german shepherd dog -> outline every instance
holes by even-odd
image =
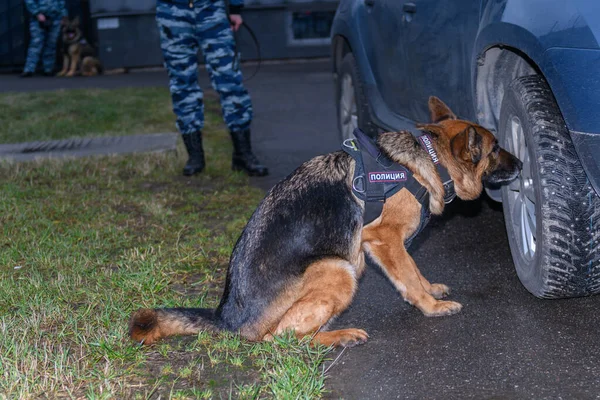
[[[404,299],[428,316],[445,316],[460,312],[462,305],[456,302],[439,300],[450,293],[449,287],[439,283],[431,283],[423,277],[403,244],[420,224],[421,204],[404,188],[386,200],[380,217],[363,227],[364,203],[351,192],[355,161],[342,150],[308,160],[285,179],[272,188],[253,214],[237,242],[231,256],[223,296],[217,309],[166,308],[140,309],[132,315],[129,325],[130,336],[136,341],[151,344],[164,337],[174,335],[195,334],[202,330],[216,331],[223,330],[232,331],[251,341],[271,340],[274,336],[289,330],[299,337],[311,335],[311,343],[338,346],[353,346],[365,342],[369,335],[363,330],[354,328],[329,331],[325,329],[328,323],[350,305],[357,287],[357,280],[365,269],[365,252],[380,266]],[[418,126],[430,134],[440,162],[448,171],[454,182],[457,196],[466,200],[476,199],[481,193],[484,181],[495,185],[510,182],[518,176],[522,163],[514,156],[500,148],[493,134],[479,125],[459,119],[441,100],[431,96],[429,103],[432,123]],[[419,182],[430,192],[430,212],[439,216],[444,208],[444,188],[432,159],[409,131],[382,133],[377,140],[378,145],[388,158],[409,168]]]
[[[72,21],[68,17],[64,17],[61,23],[62,52],[63,56],[63,69],[56,75],[71,77],[80,74],[84,76],[92,76],[97,75],[102,72],[102,66],[99,60],[95,56],[95,52],[93,48],[83,36],[82,32],[79,26],[79,18],[75,17]]]

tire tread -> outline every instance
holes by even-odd
[[[558,298],[584,296],[600,292],[600,268],[598,252],[598,219],[600,215],[600,201],[588,180],[577,154],[557,104],[549,87],[542,77],[535,75],[517,78],[510,86],[517,93],[530,116],[537,148],[538,160],[531,160],[539,164],[542,193],[542,234],[545,238],[541,246],[542,267],[546,268],[546,280],[543,284],[544,289],[536,295],[546,298]]]

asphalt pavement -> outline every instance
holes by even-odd
[[[508,246],[501,207],[485,197],[468,203],[457,200],[448,206],[443,217],[435,218],[415,240],[409,250],[424,275],[431,281],[448,284],[453,291],[449,298],[463,304],[462,312],[450,317],[428,318],[404,301],[376,266],[370,265],[361,281],[357,295],[351,307],[334,322],[331,329],[353,327],[365,329],[371,336],[365,345],[335,352],[327,366],[329,398],[366,399],[600,399],[600,312],[600,297],[560,300],[539,300],[528,293],[520,283],[515,273]],[[333,88],[329,62],[325,60],[300,63],[264,65],[256,77],[246,83],[254,101],[255,119],[253,125],[254,145],[257,155],[270,167],[271,175],[266,178],[253,178],[252,183],[266,190],[312,156],[339,148],[335,119]],[[35,78],[30,81],[36,90],[49,90],[61,87],[106,87],[167,85],[164,70],[84,79]],[[17,79],[0,75],[0,90],[27,90]],[[246,69],[250,74],[254,67],[249,65]],[[203,87],[209,86],[203,76]]]

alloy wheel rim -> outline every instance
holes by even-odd
[[[354,137],[353,133],[355,128],[358,127],[358,121],[357,108],[353,82],[351,76],[347,74],[343,76],[342,81],[340,99],[340,112],[339,116],[340,120],[340,125],[342,133],[343,139],[353,138]]]
[[[523,126],[520,120],[516,115],[510,119],[508,128],[506,133],[508,150],[523,162],[522,170],[518,179],[509,184],[506,189],[508,196],[508,209],[511,215],[510,221],[517,240],[520,254],[525,261],[530,262],[534,259],[536,250],[536,213],[535,192],[532,168],[534,167],[531,162],[528,149],[523,130]]]

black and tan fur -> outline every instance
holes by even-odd
[[[406,301],[418,308],[427,316],[449,315],[460,311],[461,305],[457,302],[438,300],[449,293],[449,288],[442,284],[432,284],[423,276],[402,244],[419,226],[421,204],[406,190],[401,190],[387,201],[379,218],[363,227],[363,203],[350,191],[355,162],[345,152],[340,151],[313,158],[273,188],[257,208],[241,235],[232,253],[223,296],[218,309],[140,309],[130,319],[130,335],[135,340],[150,344],[163,337],[181,334],[194,334],[204,329],[233,331],[252,341],[267,340],[290,329],[299,337],[311,335],[312,341],[328,345],[351,346],[365,342],[368,336],[364,330],[354,328],[330,331],[325,329],[329,321],[349,306],[357,287],[357,282],[365,267],[365,251],[377,262]],[[420,127],[431,133],[438,156],[455,182],[457,195],[463,199],[474,199],[482,193],[482,179],[497,184],[509,182],[518,175],[521,164],[515,157],[498,147],[498,142],[490,132],[475,124],[460,120],[437,98],[432,97],[429,102],[433,122]],[[444,189],[433,162],[409,132],[392,132],[379,135],[378,144],[389,157],[409,168],[430,193],[430,209],[433,214],[441,214],[444,207]]]
[[[99,60],[95,56],[94,48],[84,38],[79,25],[79,18],[75,17],[72,21],[66,17],[61,22],[62,53],[63,55],[63,68],[56,76],[63,76],[72,77],[78,74],[85,76],[92,76],[97,75],[102,72],[102,66]]]

